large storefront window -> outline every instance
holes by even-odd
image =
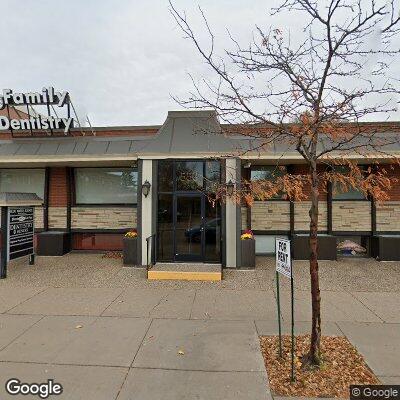
[[[75,188],[76,204],[137,204],[137,170],[130,168],[77,168],[75,171]]]
[[[337,182],[333,182],[332,199],[335,200],[365,200],[365,196],[362,191],[356,188],[350,187],[345,188]],[[338,173],[345,174],[349,172],[349,168],[345,166],[336,166],[335,169]],[[363,169],[362,165],[360,168]]]
[[[0,192],[14,192],[31,193],[35,193],[42,199],[44,199],[45,177],[45,169],[0,169]]]
[[[278,177],[283,176],[286,172],[286,167],[281,167],[274,165],[255,166],[251,170],[250,177],[251,181],[274,181]],[[284,193],[281,192],[275,196],[270,198],[274,200],[278,200],[285,199]]]

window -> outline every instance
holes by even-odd
[[[44,199],[45,177],[45,169],[0,169],[0,192],[12,192],[35,193],[42,199]]]
[[[332,188],[332,199],[335,200],[365,200],[365,196],[362,191],[361,191],[356,188],[350,187],[346,190],[339,184],[337,183],[333,183]],[[343,166],[336,166],[335,169],[338,173],[345,174],[348,169],[347,167]]]
[[[215,192],[220,184],[221,172],[221,166],[220,161],[214,160],[198,161],[200,160],[180,160],[176,161],[170,160],[161,160],[158,164],[158,193],[170,193],[176,191],[200,191]]]
[[[267,180],[272,181],[277,177],[285,175],[285,170],[280,167],[275,165],[271,165],[267,166],[256,166],[252,167],[250,177],[251,181],[263,180]],[[271,197],[271,199],[277,199],[277,200],[285,198],[283,193],[279,193],[278,195]]]
[[[75,171],[75,194],[76,204],[137,204],[137,170],[130,168],[77,168]]]

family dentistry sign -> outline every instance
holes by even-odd
[[[4,89],[0,98],[0,110],[7,108],[11,106],[27,106],[27,111],[28,118],[12,118],[5,116],[0,116],[0,130],[63,130],[66,134],[73,126],[73,118],[70,117],[69,106],[70,100],[68,91],[57,91],[52,87],[43,88],[41,92],[15,93],[10,89]],[[68,105],[68,117],[64,118],[50,115],[50,106],[55,106],[62,107]],[[31,116],[29,110],[29,106],[34,106],[37,105],[47,105],[48,115],[41,115],[36,113]]]

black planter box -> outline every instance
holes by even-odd
[[[321,260],[337,260],[337,250],[336,237],[331,235],[318,235],[318,258]],[[294,259],[301,260],[308,260],[310,256],[309,235],[305,234],[306,235],[294,235],[292,238],[292,255]]]
[[[123,239],[123,263],[127,265],[137,265],[138,263],[137,250],[137,238],[133,238],[125,237]]]
[[[400,236],[392,235],[378,235],[371,238],[371,255],[381,261],[400,261]]]
[[[255,240],[253,239],[247,239],[245,240],[240,240],[241,244],[241,268],[255,269]]]
[[[37,243],[36,254],[40,256],[61,256],[71,251],[70,242],[71,244],[70,235],[68,232],[60,231],[45,231],[37,234]]]

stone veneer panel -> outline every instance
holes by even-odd
[[[36,206],[34,210],[34,223],[35,229],[43,229],[44,227],[44,211],[43,207],[39,206]]]
[[[241,228],[242,230],[246,230],[247,228],[247,207],[241,207]]]
[[[137,209],[134,207],[73,207],[71,213],[71,221],[72,229],[124,229],[135,228],[137,225]]]
[[[376,204],[376,227],[377,231],[400,231],[400,201],[387,201],[381,202]]]
[[[311,201],[303,201],[299,202],[294,202],[294,211],[295,231],[309,231],[310,221],[309,212],[311,205]],[[327,205],[326,201],[321,201],[320,199],[318,208],[319,210],[319,231],[327,231],[328,227],[327,220]]]
[[[56,229],[54,228],[65,229],[67,228],[67,207],[49,207],[48,210],[48,222],[49,228]]]
[[[290,230],[290,203],[287,201],[254,201],[251,212],[251,225],[253,230],[260,230],[271,231],[282,230],[286,231]]]
[[[332,227],[333,231],[371,231],[371,205],[370,201],[332,201]]]

